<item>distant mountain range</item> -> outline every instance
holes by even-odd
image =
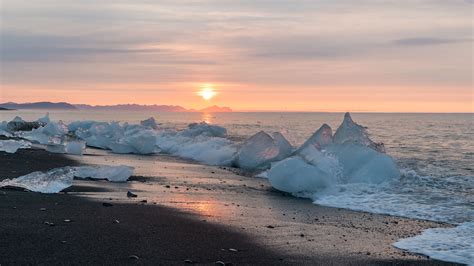
[[[75,104],[75,105],[63,102],[56,103],[50,102],[21,103],[20,103],[7,102],[7,103],[0,104],[0,108],[11,109],[30,109],[53,110],[114,110],[137,111],[145,111],[168,112],[213,112],[211,113],[220,112],[232,112],[232,109],[228,107],[220,107],[215,105],[213,106],[198,110],[192,109],[187,109],[181,106],[169,105],[145,105],[131,104],[109,105],[95,105],[97,106],[82,104]]]
[[[62,102],[57,103],[47,102],[24,103],[17,103],[10,102],[1,104],[0,105],[1,108],[12,109],[38,109],[59,110],[73,110],[78,109],[73,105],[68,103]]]

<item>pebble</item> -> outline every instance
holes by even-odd
[[[223,262],[221,261],[216,261],[215,264],[216,265],[225,265],[223,266],[227,265]]]
[[[104,203],[101,204],[105,207],[112,207],[113,205],[114,204],[104,202]]]
[[[229,248],[228,250],[232,252],[238,252],[238,250],[233,248]]]
[[[63,222],[68,223],[72,222],[72,221],[68,219],[64,219],[66,220],[63,220]]]
[[[137,196],[137,195],[129,191],[127,193],[127,197],[132,198],[136,198]]]
[[[190,264],[194,263],[192,260],[188,259],[187,259],[183,261],[185,262],[183,263]]]
[[[269,225],[266,227],[272,229],[275,228],[274,226],[270,225]]]
[[[135,255],[130,255],[128,258],[130,259],[139,260],[139,257]]]
[[[40,208],[40,211],[46,211],[46,208]]]

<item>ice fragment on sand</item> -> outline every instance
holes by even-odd
[[[18,149],[23,149],[31,147],[31,143],[27,141],[21,140],[0,140],[0,151],[3,151],[9,153],[16,153]]]
[[[75,168],[71,167],[65,167],[63,168],[58,168],[51,170],[47,172],[35,172],[13,179],[7,179],[1,182],[0,183],[0,187],[6,187],[6,186],[23,188],[34,192],[47,193],[57,193],[66,188],[70,187],[74,178]]]
[[[7,179],[1,182],[0,183],[0,187],[20,187],[34,192],[47,193],[57,193],[71,186],[72,186],[74,177],[80,178],[103,179],[109,180],[111,182],[126,182],[133,173],[134,168],[126,166],[103,166],[91,167],[87,166],[85,167],[68,167],[58,168],[45,172],[35,172],[13,179]]]
[[[105,166],[91,167],[87,166],[83,167],[75,167],[75,176],[78,178],[105,179],[111,182],[126,182],[133,173],[134,169],[133,167],[126,166],[120,165],[122,166]]]

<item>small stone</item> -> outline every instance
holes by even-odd
[[[135,260],[139,260],[139,257],[136,255],[131,255],[127,258]]]
[[[304,237],[305,235],[304,234],[300,234],[300,237]]]
[[[60,242],[63,244],[66,244],[68,242],[64,240]]]
[[[229,248],[228,250],[232,252],[238,252],[238,250],[233,248]]]
[[[167,188],[170,188],[170,186],[168,185],[164,186]]]
[[[147,200],[142,200],[139,202],[143,203],[147,203]]]
[[[369,252],[367,252],[366,255],[371,255],[371,253]]]
[[[269,225],[266,227],[272,229],[275,228],[274,226],[270,225]]]
[[[183,263],[190,264],[194,263],[192,260],[188,259],[187,259],[183,261],[185,262]]]
[[[220,261],[216,261],[215,264],[216,265],[221,265],[225,266],[226,264],[224,262]]]
[[[66,220],[63,220],[63,222],[68,223],[72,222],[72,221],[68,219],[64,219]]]
[[[46,211],[46,208],[40,208],[40,211]]]
[[[121,222],[119,220],[115,219],[113,222],[113,223],[118,224]]]
[[[114,204],[104,202],[104,203],[101,204],[105,207],[112,207],[113,205]]]
[[[129,191],[127,193],[127,197],[132,198],[136,198],[137,196],[137,195]]]

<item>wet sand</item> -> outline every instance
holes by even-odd
[[[135,175],[130,182],[119,184],[97,181],[78,181],[64,193],[49,195],[0,188],[0,265],[21,264],[182,264],[186,263],[213,264],[218,261],[235,264],[348,265],[444,265],[448,264],[398,250],[390,245],[398,239],[414,235],[426,228],[444,226],[443,224],[318,206],[305,199],[298,199],[274,190],[269,186],[266,180],[238,175],[227,169],[204,166],[165,156],[112,155],[102,151],[88,149],[83,157],[54,155],[38,150],[21,150],[15,154],[0,153],[0,178],[12,178],[38,170],[48,170],[56,167],[85,164],[128,165],[135,167]],[[138,198],[127,198],[126,194],[129,190],[137,194]]]

